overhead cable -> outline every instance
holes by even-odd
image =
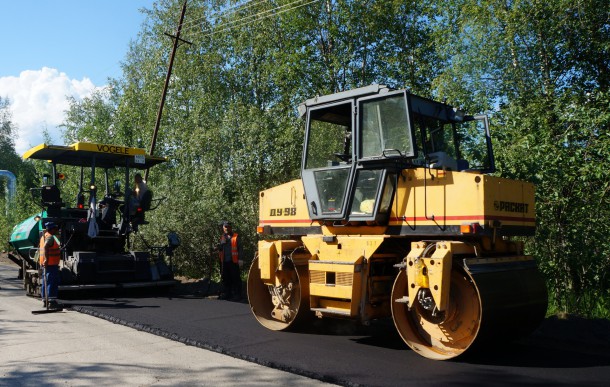
[[[244,3],[240,4],[236,4],[221,10],[216,11],[202,17],[183,23],[183,31],[186,29],[190,29],[194,27],[198,27],[198,23],[212,18],[217,15],[226,16],[242,11],[259,4],[270,0],[249,0]]]
[[[260,12],[258,14],[246,16],[240,19],[233,21],[204,30],[202,37],[210,36],[214,34],[224,32],[239,27],[251,24],[267,18],[279,15],[311,4],[320,1],[318,0],[311,0],[303,3],[304,0],[296,0],[291,3],[273,8],[272,9]],[[291,8],[283,9],[287,7]]]

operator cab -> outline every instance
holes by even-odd
[[[348,221],[363,221],[373,224],[387,224],[398,177],[403,169],[421,167],[454,171],[475,171],[479,173],[489,173],[494,171],[493,155],[486,116],[465,116],[462,112],[447,105],[413,95],[404,90],[393,91],[380,84],[307,100],[299,108],[301,115],[306,115],[306,135],[301,172],[311,219],[329,221],[338,224]]]

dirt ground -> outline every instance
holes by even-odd
[[[11,260],[8,258],[8,254],[6,251],[2,251],[1,253],[0,251],[0,264],[9,265],[11,265],[17,267],[15,263]]]
[[[208,278],[194,279],[180,276],[176,276],[175,279],[180,281],[179,289],[177,289],[180,294],[186,294],[198,296],[203,297],[214,297],[220,295],[220,284],[214,282],[210,282]]]

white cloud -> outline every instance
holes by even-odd
[[[61,128],[57,127],[64,121],[65,111],[69,108],[68,97],[71,96],[79,100],[90,95],[96,88],[89,78],[78,80],[71,79],[64,73],[52,68],[44,67],[40,70],[29,70],[21,72],[19,77],[0,77],[0,97],[9,98],[13,121],[17,127],[18,136],[15,141],[17,153],[21,155],[32,146],[38,145],[43,142],[43,132],[45,128],[51,136],[54,144],[63,144]]]

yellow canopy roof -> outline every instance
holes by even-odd
[[[53,145],[41,144],[32,148],[24,153],[23,159],[31,159],[46,160],[57,164],[90,167],[94,162],[96,167],[104,168],[121,167],[126,167],[142,169],[146,169],[163,162],[167,162],[167,158],[158,156],[153,156],[146,154],[145,150],[140,148],[134,148],[105,144],[78,142],[68,146]]]

